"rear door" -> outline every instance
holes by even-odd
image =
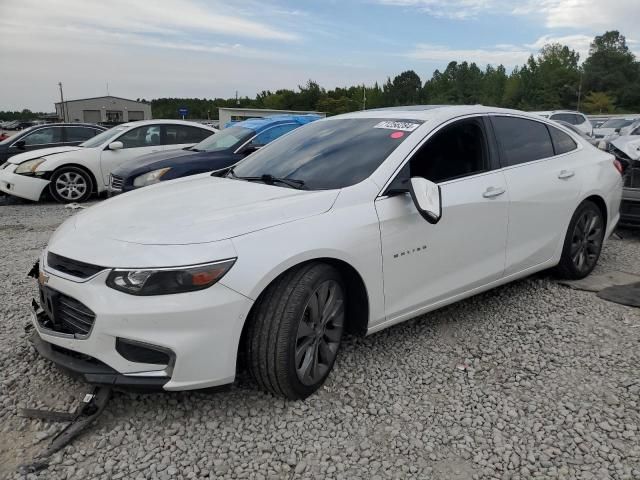
[[[69,126],[67,127],[63,127],[64,143],[66,145],[77,145],[95,136],[99,131],[99,130],[86,126]]]
[[[510,198],[505,276],[534,267],[551,259],[564,238],[581,189],[581,162],[578,145],[569,135],[554,127],[532,119],[513,116],[492,116],[492,123],[500,149],[501,160]]]
[[[111,150],[107,147],[101,152],[100,165],[104,187],[108,185],[111,172],[126,162],[131,162],[140,156],[161,151],[165,148],[161,145],[161,126],[156,124],[154,125],[148,125],[132,128],[113,140],[112,142],[118,141],[123,143],[123,148],[118,150]]]
[[[416,151],[375,203],[380,223],[386,312],[389,320],[407,317],[420,308],[438,303],[501,278],[504,270],[508,212],[508,195],[506,182],[495,158],[495,144],[486,133],[485,120],[480,116],[455,121],[444,126],[432,136]],[[436,225],[430,224],[419,214],[406,190],[407,180],[414,176],[426,178],[439,184],[441,188],[442,218]]]

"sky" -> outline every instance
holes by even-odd
[[[578,51],[584,60],[594,36],[615,28],[627,37],[628,46],[640,57],[640,0],[233,0],[0,0],[2,12],[0,19],[0,110],[52,111],[59,98],[58,81],[63,83],[65,99],[112,95],[128,98],[192,97],[205,98],[244,96],[254,97],[260,90],[293,89],[312,78],[325,88],[381,82],[411,68],[426,82],[435,69],[444,69],[449,61],[473,61],[482,66],[504,64],[509,71],[547,43],[560,42]]]

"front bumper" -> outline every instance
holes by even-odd
[[[18,165],[9,164],[8,166],[0,170],[0,192],[8,194],[29,200],[36,201],[40,200],[43,191],[49,185],[50,181],[45,179],[16,174],[14,172]]]
[[[109,288],[105,283],[109,270],[105,270],[84,281],[77,281],[44,266],[39,279],[47,278],[46,286],[76,300],[95,312],[95,320],[89,335],[81,339],[46,328],[38,318],[38,312],[32,312],[32,320],[40,340],[35,346],[41,354],[64,369],[81,377],[89,383],[156,388],[167,390],[187,390],[225,385],[234,382],[237,351],[242,328],[253,301],[219,283],[205,290],[180,294],[143,297],[132,296]],[[117,350],[119,339],[154,346],[172,352],[172,360],[165,365],[129,361]],[[40,261],[43,266],[44,254]]]
[[[619,226],[636,227],[640,227],[640,189],[636,189],[624,188],[620,210],[620,219]]]

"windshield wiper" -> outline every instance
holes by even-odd
[[[229,170],[227,176],[234,178],[239,179],[247,181],[259,181],[269,185],[272,185],[276,183],[280,183],[296,189],[304,189],[305,183],[303,180],[285,178],[281,177],[276,177],[272,175],[268,174],[264,174],[260,176],[237,176],[234,172],[233,168]]]

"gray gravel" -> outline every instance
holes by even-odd
[[[340,478],[527,479],[531,478],[640,479],[640,347],[640,311],[608,303],[591,294],[558,286],[549,275],[542,274],[487,293],[364,339],[348,338],[326,387],[302,403],[284,401],[259,392],[244,375],[228,393],[199,392],[149,394],[117,393],[95,426],[56,456],[47,470],[27,478],[57,479],[220,478]],[[88,388],[65,376],[37,356],[22,332],[28,317],[27,305],[35,285],[24,276],[55,226],[74,213],[57,205],[16,204],[0,206],[0,308],[0,477],[17,478],[15,467],[43,449],[60,425],[17,417],[19,406],[47,406],[69,410]],[[612,240],[604,250],[598,272],[619,269],[640,275],[640,234],[622,230],[624,240]]]

